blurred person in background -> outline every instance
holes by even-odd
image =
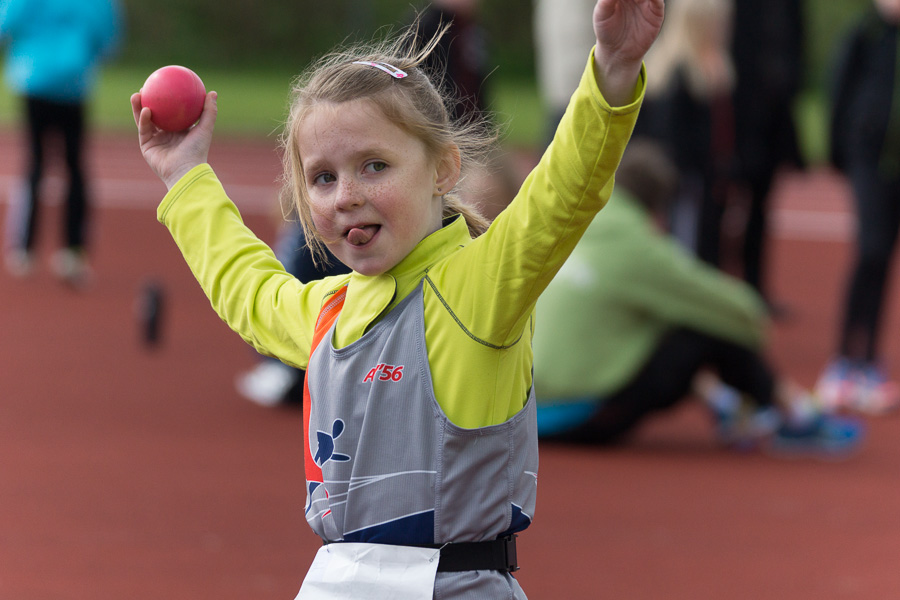
[[[831,98],[831,163],[849,179],[856,210],[856,257],[847,284],[836,356],[825,368],[818,381],[818,394],[833,407],[875,414],[896,410],[900,403],[900,384],[891,380],[878,355],[884,300],[900,223],[900,81],[897,59],[900,19],[900,0],[875,0],[873,5],[845,36],[833,64]]]
[[[64,281],[73,285],[84,284],[87,273],[86,249],[90,209],[84,160],[87,102],[95,86],[101,62],[111,58],[119,47],[122,34],[122,18],[120,7],[115,0],[5,0],[0,3],[0,42],[6,45],[5,80],[13,92],[23,99],[28,152],[26,180],[19,205],[9,211],[8,236],[5,246],[5,265],[12,274],[23,277],[33,270],[36,240],[47,155],[52,151],[51,136],[58,134],[63,139],[68,183],[64,215],[62,248],[54,255],[53,265],[55,273]]]
[[[736,75],[734,101],[737,162],[736,183],[745,201],[746,214],[737,257],[741,276],[765,298],[774,317],[783,316],[785,308],[772,300],[766,286],[766,255],[770,193],[778,170],[786,166],[802,169],[804,163],[799,148],[793,112],[796,97],[803,83],[804,65],[804,47],[803,4],[800,0],[735,0],[731,48]]]
[[[734,7],[732,0],[678,0],[672,3],[658,42],[647,56],[647,70],[654,75],[648,78],[647,99],[636,128],[638,134],[651,136],[661,142],[681,174],[680,189],[671,216],[673,234],[700,258],[714,266],[719,267],[723,217],[733,177],[736,159],[733,95],[736,78],[730,50]]]
[[[480,0],[432,0],[420,15],[416,41],[420,48],[434,37],[443,26],[450,23],[450,28],[426,62],[425,67],[456,101],[450,108],[450,116],[455,120],[468,119],[473,115],[485,115],[487,95],[485,85],[489,70],[487,33],[480,23],[479,16]]]
[[[418,28],[415,40],[420,48],[435,36],[443,26],[450,24],[450,28],[440,41],[434,52],[428,56],[424,66],[436,83],[441,85],[453,102],[449,109],[451,118],[457,121],[472,122],[491,117],[487,109],[490,89],[487,80],[491,71],[489,35],[482,25],[480,14],[481,0],[433,0],[422,11],[417,20]],[[495,218],[513,198],[521,183],[512,161],[505,153],[497,151],[483,168],[473,170],[461,184],[460,193],[476,206],[489,219]],[[591,1],[578,15],[589,14],[595,2]],[[589,39],[584,47],[590,47],[594,40],[592,29],[588,26]],[[577,85],[573,85],[566,99],[570,97]],[[579,77],[582,71],[581,64],[578,68]]]
[[[629,143],[617,172],[615,188],[607,206],[596,218],[538,302],[533,346],[539,434],[543,439],[592,444],[611,444],[622,441],[644,420],[697,395],[705,401],[715,419],[719,440],[740,447],[761,446],[777,451],[842,455],[859,446],[863,430],[857,421],[825,414],[808,391],[775,372],[764,357],[768,323],[764,302],[751,286],[697,259],[663,230],[670,202],[677,187],[678,171],[657,143],[637,136]]]

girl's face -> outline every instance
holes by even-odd
[[[459,174],[458,164],[452,158],[436,161],[427,152],[424,143],[390,121],[368,100],[357,100],[338,104],[324,104],[314,107],[300,125],[298,148],[303,168],[313,222],[325,245],[343,264],[364,275],[376,275],[386,272],[407,256],[420,241],[441,227],[443,206],[441,196],[455,184]]]

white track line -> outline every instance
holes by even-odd
[[[851,240],[855,230],[853,215],[847,211],[824,211],[775,208],[771,218],[771,236],[780,239],[806,241],[846,242]],[[101,207],[120,209],[154,210],[166,191],[161,182],[150,179],[117,179],[103,178],[93,180],[91,184],[96,194],[96,204]],[[271,185],[250,185],[226,184],[229,195],[244,215],[272,215],[278,192],[275,182]],[[8,203],[18,190],[19,178],[0,175],[0,203]],[[49,177],[46,183],[47,204],[58,204],[63,182],[61,177]]]
[[[785,209],[776,209],[771,217],[772,236],[781,239],[808,241],[823,241],[844,242],[851,241],[855,233],[856,225],[852,214],[844,212]]]
[[[115,179],[104,178],[91,180],[90,185],[95,197],[96,206],[110,208],[125,209],[154,210],[166,193],[165,186],[159,180],[145,179]],[[227,184],[229,196],[236,204],[242,213],[258,215],[271,215],[279,190],[274,182],[271,186]],[[52,176],[47,178],[44,189],[47,205],[59,204],[64,181],[62,177]],[[18,192],[20,181],[17,177],[0,175],[0,203],[8,203]]]

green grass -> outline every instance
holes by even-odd
[[[199,73],[207,88],[218,92],[219,112],[216,129],[217,133],[229,135],[274,136],[279,132],[286,115],[290,87],[295,73],[274,71],[242,71],[209,69]],[[104,70],[90,105],[90,121],[99,131],[128,132],[133,131],[134,125],[129,102],[130,95],[139,89],[151,71],[119,66],[110,66]],[[495,93],[491,105],[504,129],[505,141],[515,145],[529,145],[537,142],[541,133],[542,111],[534,83],[526,82],[492,82]],[[6,86],[0,86],[0,126],[13,127],[19,117],[20,105]]]
[[[827,123],[828,116],[826,103],[822,94],[811,92],[801,94],[795,107],[795,114],[798,132],[799,143],[802,154],[810,165],[824,164],[827,160],[829,142],[828,138]]]
[[[292,74],[288,73],[233,72],[226,70],[208,70],[201,75],[207,88],[219,92],[219,117],[217,123],[217,132],[226,134],[262,136],[269,136],[278,131],[285,114]],[[110,67],[104,71],[89,106],[91,123],[100,131],[129,132],[135,129],[129,101],[131,94],[139,89],[150,72],[120,67]],[[13,97],[5,85],[0,90],[0,125],[7,127],[13,126],[19,118],[21,108],[18,100]]]
[[[219,92],[219,114],[216,133],[227,135],[262,136],[275,137],[279,131],[286,114],[289,91],[294,72],[277,71],[209,69],[200,73],[207,87]],[[529,80],[495,80],[491,81],[489,106],[502,130],[504,143],[513,147],[538,147],[545,131],[543,107],[534,82]],[[104,70],[96,93],[90,106],[91,123],[100,131],[133,132],[134,128],[129,101],[130,95],[139,89],[151,70],[112,66]],[[825,160],[827,150],[826,113],[822,97],[812,90],[802,95],[797,105],[798,126],[801,148],[811,165]],[[5,86],[0,86],[0,126],[11,127],[18,121],[20,105]]]
[[[544,108],[534,82],[525,80],[517,81],[492,81],[492,97],[489,101],[489,109],[493,111],[495,118],[502,131],[504,144],[515,147],[536,147],[541,143],[544,132]]]
[[[218,133],[263,136],[272,135],[278,131],[284,118],[291,81],[291,73],[235,72],[228,70],[204,70],[201,76],[208,90],[218,91],[219,114],[216,127]],[[134,125],[129,102],[130,95],[139,89],[150,72],[146,72],[123,68],[110,68],[104,71],[92,107],[92,119],[98,128],[106,130],[134,130]]]

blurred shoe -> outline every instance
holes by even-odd
[[[900,408],[900,384],[894,381],[890,381],[882,368],[876,364],[865,363],[857,366],[852,372],[853,388],[851,397],[848,403],[850,409],[865,415],[875,416],[887,414]]]
[[[715,376],[704,373],[695,378],[693,389],[710,411],[714,422],[717,440],[725,446],[735,450],[748,451],[757,449],[762,441],[770,436],[780,423],[780,417],[774,408],[761,409],[734,388],[722,382]]]
[[[853,366],[850,360],[844,357],[839,357],[832,360],[825,368],[816,385],[815,392],[825,412],[834,413],[849,407],[852,402],[856,385]]]
[[[23,278],[32,274],[34,269],[34,261],[32,253],[24,249],[14,248],[6,252],[4,258],[6,270],[13,276],[19,278]]]
[[[857,418],[824,414],[803,426],[799,426],[786,423],[777,430],[766,448],[773,455],[785,457],[797,457],[806,456],[830,459],[838,459],[847,457],[856,451],[863,441],[865,430],[864,423]]]
[[[773,407],[758,408],[746,403],[736,413],[725,416],[718,421],[717,428],[717,436],[720,442],[730,448],[741,451],[750,451],[758,449],[778,428],[782,420],[778,410]]]
[[[823,414],[832,414],[823,404],[816,394],[808,391],[794,382],[782,384],[778,402],[781,408],[785,421],[802,427],[815,421]]]
[[[89,269],[86,259],[85,254],[82,250],[74,248],[64,248],[59,250],[54,254],[52,262],[52,268],[54,273],[60,280],[69,285],[76,288],[82,288],[88,283],[89,275]]]
[[[762,442],[770,437],[781,423],[781,416],[775,407],[760,407],[733,388],[721,383],[706,400],[714,417],[717,438],[720,443],[732,449],[742,451],[750,451],[758,449]]]
[[[254,403],[267,407],[277,406],[285,402],[288,394],[298,376],[297,370],[278,361],[272,360],[264,360],[253,369],[238,376],[235,383],[237,391],[243,396]]]

